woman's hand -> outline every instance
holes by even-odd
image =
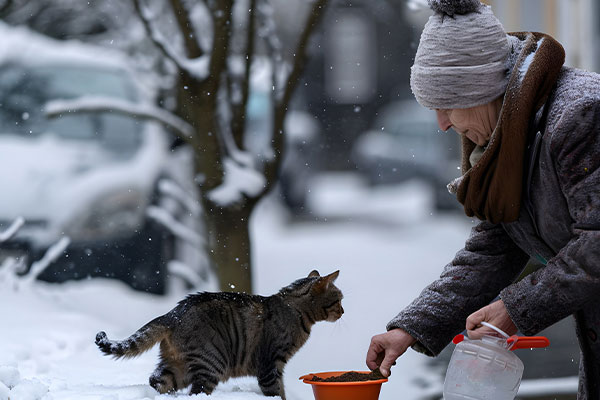
[[[498,336],[497,332],[490,328],[481,325],[482,320],[497,327],[509,335],[514,335],[518,330],[508,314],[502,300],[499,300],[486,306],[475,312],[468,317],[466,323],[467,334],[470,339],[479,339],[484,335]]]
[[[385,333],[373,336],[367,353],[366,363],[369,369],[373,370],[379,367],[382,374],[387,378],[390,374],[390,367],[395,364],[396,359],[404,353],[408,347],[415,343],[417,340],[402,329],[394,329]]]

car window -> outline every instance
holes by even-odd
[[[126,153],[135,150],[141,139],[140,127],[136,120],[125,116],[106,113],[66,114],[50,119],[46,118],[43,108],[48,101],[60,99],[72,99],[89,95],[116,98],[131,101],[136,101],[135,92],[132,85],[117,71],[80,67],[47,66],[41,67],[25,67],[16,64],[0,66],[0,134],[8,133],[34,137],[44,134],[52,134],[68,140],[93,140],[115,153]]]

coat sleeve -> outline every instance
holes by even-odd
[[[486,222],[482,222],[473,228],[464,248],[458,252],[452,262],[446,266],[440,278],[425,288],[419,297],[387,324],[387,330],[401,328],[417,339],[413,349],[431,356],[439,354],[455,335],[463,331],[468,315],[487,304],[497,296],[502,289],[514,281],[522,270],[529,257],[515,245],[502,226]]]
[[[563,248],[542,269],[538,270],[519,282],[509,286],[500,293],[511,318],[520,331],[527,335],[535,334],[576,311],[589,301],[600,301],[600,102],[593,99],[583,99],[563,113],[552,132],[551,147],[556,171],[572,220],[572,236]]]

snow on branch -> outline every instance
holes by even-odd
[[[248,168],[252,168],[254,163],[254,159],[251,154],[240,149],[237,145],[231,129],[232,113],[232,109],[229,97],[228,99],[229,94],[227,90],[220,90],[217,96],[217,111],[216,115],[218,125],[220,129],[220,135],[217,136],[226,154],[233,159],[236,163]]]
[[[240,165],[230,158],[226,157],[224,160],[224,180],[222,184],[210,191],[207,195],[210,200],[219,206],[226,207],[236,203],[243,202],[244,196],[251,197],[255,197],[261,194],[264,190],[266,182],[265,176],[256,170],[249,167]]]
[[[201,215],[201,207],[198,201],[194,198],[176,183],[169,179],[161,179],[158,185],[159,191],[163,194],[168,195],[178,200],[192,215],[197,216]]]
[[[147,34],[152,41],[163,54],[166,57],[174,63],[178,69],[184,71],[193,77],[200,81],[205,80],[209,75],[210,56],[206,55],[191,59],[179,55],[170,45],[167,39],[156,29],[152,23],[154,17],[148,9],[141,4],[140,0],[134,0],[134,6],[142,22]]]
[[[28,274],[24,277],[22,281],[27,284],[29,284],[39,276],[48,266],[59,258],[64,252],[70,243],[71,241],[69,237],[62,237],[60,240],[49,248],[41,259],[33,263]]]
[[[1,232],[0,233],[0,243],[4,242],[12,238],[24,224],[25,222],[24,218],[22,217],[18,217],[5,231]]]
[[[183,263],[177,260],[170,260],[167,265],[168,272],[172,275],[180,277],[182,279],[193,287],[198,287],[202,284],[202,280],[196,271],[192,269],[189,265]]]
[[[179,238],[186,241],[192,245],[198,247],[204,246],[204,241],[203,237],[193,230],[184,225],[178,221],[165,209],[155,206],[149,206],[146,211],[146,214],[151,218],[165,227],[172,233]]]
[[[250,90],[251,70],[255,54],[256,16],[256,4],[257,0],[249,0],[248,8],[249,6],[245,29],[245,57],[230,55],[228,58],[228,66],[229,96],[232,108],[231,130],[234,140],[238,143],[243,143],[243,138],[246,127],[246,113]]]
[[[193,127],[188,123],[167,110],[149,105],[144,105],[109,97],[93,96],[84,96],[70,100],[53,100],[45,104],[45,112],[48,117],[56,117],[62,114],[73,113],[89,113],[112,112],[139,119],[149,119],[154,120],[174,129],[184,141],[189,141],[194,135],[195,131]]]
[[[17,274],[17,271],[24,267],[24,263],[16,258],[8,257],[0,264],[0,282],[8,282],[8,286],[13,286],[18,289],[18,284],[14,279]]]

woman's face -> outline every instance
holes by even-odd
[[[483,146],[487,144],[498,120],[499,108],[495,107],[495,102],[464,109],[435,109],[439,127],[442,131],[446,131],[452,127],[459,134],[465,136],[478,145]]]

